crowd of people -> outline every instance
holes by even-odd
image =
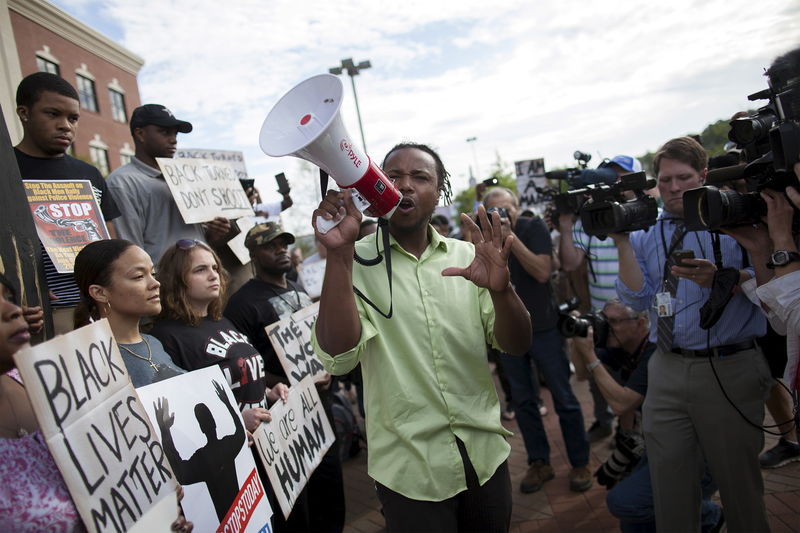
[[[108,320],[134,388],[214,365],[221,367],[249,433],[271,419],[270,405],[287,400],[290,383],[264,328],[313,303],[297,275],[299,265],[326,261],[312,348],[330,374],[316,386],[331,423],[333,396],[343,375],[356,386],[368,442],[368,465],[389,531],[507,531],[511,524],[510,434],[501,420],[515,418],[529,464],[517,490],[534,493],[555,478],[540,396],[541,381],[549,389],[571,468],[565,481],[573,492],[587,491],[596,482],[609,488],[607,503],[623,531],[735,531],[769,531],[761,470],[800,459],[795,419],[800,321],[800,255],[792,221],[800,206],[800,187],[760,192],[768,208],[764,223],[726,229],[723,235],[685,229],[683,193],[704,183],[710,161],[704,147],[690,136],[669,140],[654,154],[653,169],[662,208],[653,227],[600,240],[588,234],[571,212],[547,220],[522,210],[516,192],[498,185],[487,189],[472,214],[461,214],[459,238],[449,237],[452,222],[433,211],[451,196],[449,175],[438,153],[428,145],[404,141],[390,149],[380,165],[403,197],[390,219],[377,224],[361,215],[348,191],[328,191],[310,218],[318,252],[304,261],[295,239],[275,218],[293,203],[287,193],[276,207],[261,205],[254,190],[247,191],[263,218],[244,237],[250,264],[226,259],[228,241],[239,231],[235,222],[220,217],[203,224],[185,224],[155,159],[175,156],[178,133],[189,134],[193,126],[157,103],[137,107],[129,122],[136,156],[104,179],[95,168],[67,154],[80,117],[78,92],[53,73],[26,76],[17,89],[17,111],[25,136],[14,149],[22,179],[90,180],[111,238],[89,244],[75,257],[74,274],[59,274],[43,248],[45,282],[51,293],[51,316],[45,318],[41,307],[20,307],[14,283],[2,276],[0,357],[0,447],[8,459],[0,462],[0,530],[83,530],[83,525],[42,439],[12,357],[51,319],[57,334],[67,333],[98,319]],[[288,516],[273,515],[274,531],[342,531],[346,517],[341,455],[336,444],[322,458]],[[553,273],[577,271],[586,265],[589,302],[609,328],[598,343],[592,328],[567,343],[558,325],[561,318]],[[723,264],[737,275],[736,287],[714,326],[702,330],[699,317]],[[588,427],[573,389],[573,368],[578,379],[590,379],[595,419]],[[594,472],[590,467],[590,445],[613,434],[614,454]],[[765,404],[777,422],[781,438],[775,447],[762,453]],[[637,159],[621,154],[607,162],[619,177],[643,170]],[[506,405],[501,405],[488,357],[490,352],[507,382]],[[387,263],[379,269],[353,257],[374,257],[376,252]],[[192,530],[179,509],[174,531]],[[319,219],[339,223],[324,234],[316,228]],[[694,256],[677,263],[675,250],[690,250]],[[257,456],[258,472],[267,488],[270,482]],[[718,490],[721,506],[711,500]]]

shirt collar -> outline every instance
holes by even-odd
[[[447,239],[443,238],[431,225],[428,225],[427,232],[428,230],[429,244],[422,256],[423,258],[428,252],[428,250],[433,251],[439,249],[446,253],[448,250],[448,246]],[[381,231],[388,231],[388,227],[385,227],[374,233],[370,237],[378,240],[378,249],[381,253],[383,250]],[[399,244],[396,240],[393,235],[389,234],[389,243],[390,247],[394,247],[404,253],[408,253]],[[374,248],[374,244],[370,244],[370,248]]]

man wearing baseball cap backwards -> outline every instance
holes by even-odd
[[[217,218],[203,225],[185,223],[156,162],[156,157],[172,158],[176,150],[178,133],[191,133],[192,123],[177,119],[169,109],[159,104],[146,104],[135,109],[131,116],[130,127],[135,147],[135,155],[129,163],[117,169],[108,176],[107,182],[113,196],[122,213],[117,222],[118,237],[129,240],[143,248],[156,263],[166,248],[181,239],[196,239],[213,244],[222,243],[230,230],[230,222],[224,218]]]
[[[223,313],[263,356],[267,383],[271,387],[280,381],[288,385],[288,380],[264,328],[313,303],[302,287],[286,277],[292,265],[288,250],[289,246],[295,242],[295,237],[275,222],[265,222],[250,229],[245,239],[245,245],[249,250],[255,276],[231,296]],[[344,525],[345,505],[341,465],[338,453],[338,446],[334,445],[326,454],[310,478],[307,487],[301,494],[307,496],[307,506],[304,499],[298,501],[288,519],[286,528],[295,531],[341,531]],[[318,390],[330,422],[335,424],[330,415],[331,395],[329,388],[319,385]],[[273,519],[281,520],[277,513]],[[275,523],[275,530],[282,529]]]
[[[592,309],[602,309],[607,301],[617,297],[615,283],[618,273],[618,252],[612,239],[601,240],[594,236],[587,235],[583,230],[580,220],[570,213],[561,213],[557,222],[560,234],[559,256],[563,270],[567,272],[575,272],[587,259],[588,286]],[[590,381],[590,385],[594,406],[595,421],[588,430],[590,443],[597,442],[611,435],[614,416],[594,382]],[[627,155],[617,155],[603,165],[614,170],[619,177],[632,173],[642,171],[642,165],[637,159]]]

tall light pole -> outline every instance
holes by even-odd
[[[341,66],[329,68],[329,73],[336,75],[341,75],[345,70],[351,79],[351,83],[356,107],[357,115],[362,140],[362,144],[365,154],[367,150],[364,133],[356,90],[354,81],[354,77],[362,70],[371,68],[371,64],[369,60],[361,61],[356,66],[351,58],[341,59]]]
[[[480,176],[480,172],[478,166],[478,160],[476,151],[475,144],[478,138],[474,136],[466,139],[466,142],[470,144],[472,148],[473,155],[475,166],[475,172],[477,176]]]

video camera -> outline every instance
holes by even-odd
[[[611,185],[604,184],[590,185],[580,189],[571,190],[556,199],[557,210],[560,203],[572,207],[578,204],[577,212],[580,216],[584,233],[604,239],[609,233],[627,232],[647,228],[655,224],[658,213],[657,200],[643,192],[657,185],[655,180],[647,178],[644,171],[621,176],[618,182]],[[624,194],[630,190],[636,195],[634,199],[628,200]]]
[[[572,154],[579,166],[572,168],[551,171],[544,173],[547,179],[566,181],[571,189],[581,188],[602,183],[610,185],[617,181],[617,173],[604,162],[596,169],[588,169],[587,165],[591,158],[590,154],[577,150]],[[564,213],[577,214],[586,199],[583,195],[573,195],[568,192],[562,194],[555,191],[551,198],[555,206],[556,215]]]
[[[578,297],[574,297],[559,305],[558,310],[559,315],[558,324],[558,329],[562,336],[566,338],[581,337],[587,337],[589,327],[593,327],[593,333],[594,345],[597,347],[605,347],[609,333],[609,326],[605,317],[602,312],[598,313],[590,312],[577,317],[572,315],[571,312],[576,310],[580,304]]]
[[[799,185],[792,166],[800,160],[800,48],[778,58],[767,71],[768,88],[748,96],[749,101],[768,100],[768,104],[762,107],[753,115],[732,120],[728,136],[743,152],[747,164],[710,171],[706,179],[706,186],[686,191],[683,197],[685,221],[689,230],[710,230],[758,222],[767,214],[767,206],[759,193],[764,189],[783,191],[790,185]],[[723,190],[716,186],[743,179],[748,192],[742,193],[732,190]]]

